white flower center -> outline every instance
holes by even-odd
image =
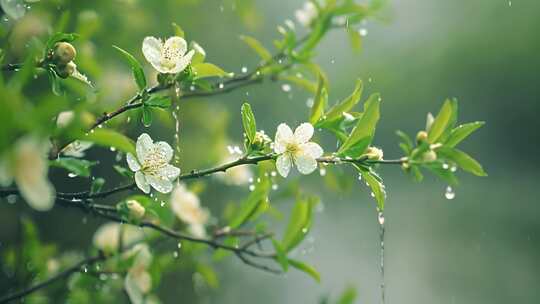
[[[146,174],[149,175],[157,176],[160,169],[167,165],[165,158],[165,154],[158,149],[154,147],[148,153],[143,161],[143,163],[141,171]]]

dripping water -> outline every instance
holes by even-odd
[[[178,165],[180,161],[179,157],[180,153],[180,126],[179,113],[180,108],[177,104],[176,109],[172,111],[172,115],[174,119],[175,123],[175,133],[174,137],[175,141],[175,153],[176,151],[174,158],[175,163]]]
[[[385,228],[384,224],[385,220],[383,212],[378,209],[377,208],[378,214],[379,229],[380,251],[380,270],[381,280],[380,284],[381,302],[383,304],[385,303],[385,288],[384,255],[384,246]]]

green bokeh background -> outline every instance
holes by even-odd
[[[351,51],[346,33],[336,30],[326,37],[317,50],[316,61],[329,73],[331,102],[348,95],[358,77],[365,81],[368,92],[382,92],[382,116],[374,143],[383,148],[387,159],[401,156],[394,131],[399,128],[411,134],[424,127],[426,111],[437,111],[445,97],[456,97],[460,102],[460,121],[484,120],[488,124],[463,144],[463,148],[482,162],[489,176],[481,179],[462,173],[455,200],[446,200],[443,195],[446,185],[430,176],[421,184],[415,183],[396,167],[381,167],[387,190],[385,260],[387,303],[538,303],[540,299],[540,195],[537,157],[540,151],[539,136],[540,1],[532,0],[485,0],[469,1],[393,0],[384,13],[384,20],[367,22],[362,53]],[[241,34],[253,35],[269,46],[277,36],[276,26],[291,18],[302,1],[235,1],[231,0],[149,1],[136,0],[42,1],[33,6],[20,33],[42,32],[66,10],[71,11],[67,31],[76,31],[81,12],[94,11],[97,17],[95,31],[78,46],[83,61],[79,65],[100,88],[94,108],[111,109],[135,91],[128,69],[110,45],[115,44],[127,49],[141,59],[140,43],[146,35],[167,36],[172,33],[170,22],[176,22],[184,28],[188,38],[198,41],[207,50],[208,60],[238,74],[243,66],[255,67],[257,58],[237,37]],[[363,184],[355,183],[352,192],[335,192],[314,175],[304,180],[303,185],[322,197],[323,207],[317,213],[312,233],[296,254],[321,270],[322,282],[318,284],[304,274],[293,271],[284,276],[270,275],[253,269],[232,258],[217,266],[221,281],[220,290],[193,289],[191,274],[175,274],[161,286],[158,293],[164,303],[177,303],[180,297],[186,303],[314,303],[324,294],[338,295],[348,285],[358,289],[358,303],[377,303],[379,299],[379,237],[375,204]],[[241,141],[240,104],[246,100],[251,103],[260,126],[271,135],[280,121],[295,125],[307,119],[306,99],[310,96],[296,87],[289,93],[281,91],[279,82],[267,82],[227,95],[181,102],[182,170],[217,164],[227,143]],[[103,221],[89,216],[83,224],[80,211],[57,208],[47,213],[33,212],[23,203],[0,207],[0,247],[15,243],[19,215],[24,212],[36,220],[44,240],[59,243],[62,249],[87,248],[94,230]],[[222,208],[223,200],[244,197],[248,192],[247,186],[229,189],[210,185],[201,200],[214,211]],[[83,186],[81,181],[66,178],[64,172],[52,171],[51,178],[65,190]],[[153,136],[172,141],[174,133],[170,121],[152,126]],[[23,54],[24,38],[8,42],[13,52]],[[115,157],[108,151],[97,149],[89,154],[94,158]],[[104,161],[97,174],[112,174]],[[143,130],[131,128],[129,133],[133,138]],[[0,291],[7,289],[5,279],[0,277]],[[286,202],[279,205],[279,209],[290,210]],[[333,143],[326,142],[325,148],[330,151]],[[90,29],[88,22],[82,29]]]

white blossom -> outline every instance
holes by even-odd
[[[161,73],[165,73],[176,74],[184,70],[190,63],[195,51],[191,50],[186,55],[187,49],[187,42],[181,37],[176,36],[168,38],[165,42],[154,37],[146,37],[143,42],[142,47],[142,51],[145,57],[152,65],[155,69]]]
[[[298,171],[303,174],[309,174],[317,168],[317,158],[322,156],[323,152],[322,148],[317,144],[309,141],[313,135],[314,129],[310,123],[303,123],[297,127],[293,134],[291,129],[287,124],[283,123],[278,126],[274,143],[274,149],[275,153],[280,154],[277,158],[276,163],[277,170],[282,177],[287,177],[294,162],[297,167]]]
[[[204,227],[209,218],[209,211],[200,207],[200,201],[196,194],[188,190],[183,184],[179,184],[172,193],[171,200],[171,208],[177,217],[188,225],[189,232],[197,237],[205,237],[206,233]]]
[[[148,134],[144,133],[139,136],[136,145],[136,151],[137,157],[130,153],[126,156],[128,165],[131,170],[135,172],[135,180],[139,189],[146,193],[150,193],[150,186],[162,193],[167,193],[171,192],[173,187],[172,182],[180,175],[180,169],[174,166],[169,164],[173,156],[173,150],[169,144],[162,141],[154,143]]]
[[[53,207],[55,199],[55,192],[54,188],[47,177],[48,168],[46,154],[48,150],[47,143],[31,135],[26,135],[15,142],[12,158],[6,155],[0,162],[0,184],[6,186],[10,184],[15,180],[21,195],[32,208],[39,211],[47,211]]]
[[[93,245],[97,248],[109,253],[115,252],[118,248],[119,243],[120,239],[120,234],[122,231],[122,241],[124,246],[128,246],[140,240],[143,236],[142,231],[132,226],[126,225],[120,226],[122,225],[118,223],[111,222],[102,225],[98,228],[94,234],[93,239]]]
[[[135,200],[127,200],[126,203],[127,209],[128,207],[130,217],[134,219],[139,219],[143,218],[146,212],[145,208],[137,201]]]
[[[152,285],[151,275],[148,270],[153,258],[147,244],[138,244],[130,251],[136,255],[134,261],[127,274],[124,281],[124,287],[131,303],[136,304],[140,304],[145,303],[145,295],[150,292]]]
[[[310,1],[306,1],[301,9],[296,10],[295,12],[295,16],[298,22],[303,25],[303,26],[308,27],[310,26],[314,19],[316,19],[318,15],[318,11],[316,6]]]

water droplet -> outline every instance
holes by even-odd
[[[218,84],[219,89],[223,89],[224,88],[224,84],[223,83],[219,83],[219,86]]]
[[[378,214],[378,221],[380,225],[384,225],[385,219],[383,213],[379,211]]]
[[[326,168],[320,168],[320,171],[319,169],[320,176],[325,176],[326,174]]]
[[[69,174],[68,172],[68,177],[73,178],[77,177],[78,175],[72,172],[70,172]]]
[[[358,32],[360,36],[364,37],[367,36],[368,32],[368,30],[364,28],[360,28]]]
[[[373,197],[374,199],[375,195],[374,192],[372,192],[370,193],[371,197]]]
[[[302,228],[302,233],[306,234],[308,232],[308,228],[307,227],[303,227],[305,228]]]
[[[242,74],[243,73],[247,73],[248,70],[247,67],[243,66],[241,69]]]
[[[273,177],[277,176],[277,172],[275,171],[271,171],[270,175]]]
[[[177,247],[179,250],[182,246],[183,245],[179,242],[178,241]]]
[[[452,172],[456,172],[457,170],[457,166],[454,165],[450,167],[450,171]]]
[[[174,251],[173,253],[173,257],[175,258],[178,258],[179,255],[178,251]]]
[[[445,198],[449,200],[451,200],[455,198],[455,193],[452,187],[451,186],[447,186],[445,192]]]
[[[272,184],[271,188],[272,186],[272,190],[278,190],[279,186],[276,184]]]
[[[306,101],[306,105],[308,108],[312,108],[314,104],[314,99],[310,97],[310,99],[309,97]]]
[[[362,180],[362,175],[360,174],[358,174],[358,180]]]
[[[253,185],[249,185],[249,191],[254,191],[255,189],[255,185],[251,184]]]
[[[8,197],[7,195],[7,200],[9,204],[15,204],[17,200],[17,196],[15,195],[9,195]]]
[[[443,163],[442,166],[442,168],[446,170],[449,169],[449,165],[447,163]]]
[[[285,92],[290,92],[291,90],[291,86],[288,84],[282,84],[281,89]]]
[[[512,1],[508,1],[508,6],[511,7],[512,5]]]

